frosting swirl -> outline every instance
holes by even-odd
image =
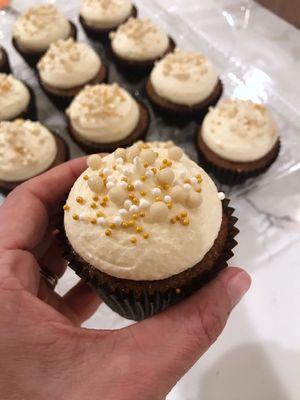
[[[163,30],[156,26],[148,19],[129,18],[129,20],[120,26],[117,31],[110,34],[112,48],[117,55],[125,59],[140,61],[154,60],[163,55],[169,47],[169,39],[167,35]]]
[[[87,25],[95,28],[104,29],[111,29],[119,25],[128,18],[132,11],[132,2],[129,0],[83,0],[81,5],[80,14],[84,19]]]
[[[116,84],[98,84],[92,86],[88,85],[75,97],[67,111],[72,127],[83,137],[94,142],[101,143],[107,143],[119,141],[131,134],[138,124],[139,118],[139,108],[137,103],[129,93]]]
[[[213,91],[218,81],[218,76],[213,64],[201,54],[192,52],[183,52],[177,49],[173,53],[169,53],[161,60],[157,62],[150,75],[150,79],[156,93],[160,96],[176,104],[192,106],[206,99]]]
[[[118,149],[113,153],[101,159],[98,155],[89,156],[88,168],[76,181],[64,206],[65,214],[64,221],[67,237],[75,251],[86,261],[103,272],[123,279],[142,280],[158,280],[172,276],[192,267],[200,261],[210,249],[219,233],[222,217],[222,206],[215,184],[204,171],[171,142],[164,143],[156,142],[146,144],[139,142],[127,149]]]
[[[27,120],[18,119],[12,122],[4,121],[0,122],[0,179],[5,181],[12,182],[23,181],[39,174],[49,168],[55,159],[57,152],[57,148],[55,140],[52,134],[42,125],[38,122],[34,122]]]
[[[4,74],[0,73],[0,120],[9,120],[19,116],[21,114],[26,110],[29,104],[30,100],[30,93],[27,87],[20,81],[15,78],[11,75]]]
[[[231,99],[225,99],[214,108],[210,109],[203,122],[202,129],[202,137],[204,142],[210,149],[221,157],[228,160],[238,162],[250,162],[255,161],[265,156],[273,147],[278,139],[278,134],[275,123],[265,106],[248,101]]]
[[[47,49],[49,45],[59,39],[65,39],[70,35],[71,27],[68,21],[53,5],[49,4],[47,5],[41,5],[29,8],[24,14],[19,17],[15,23],[13,30],[13,35],[19,46],[33,51],[43,51]]]
[[[84,43],[76,43],[72,37],[66,40],[59,40],[56,42],[51,44],[48,50],[38,63],[37,67],[42,81],[49,85],[59,88],[66,89],[81,85],[93,79],[99,71],[101,66],[101,61],[99,57],[91,47]]]

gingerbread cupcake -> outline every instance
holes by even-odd
[[[86,84],[94,84],[103,82],[106,79],[107,73],[106,67],[96,52],[91,47],[84,43],[75,42],[73,38],[65,40],[60,40],[50,45],[49,49],[41,59],[37,65],[40,85],[49,97],[59,108],[64,109]]]
[[[25,118],[36,119],[36,110],[35,97],[34,93],[30,87],[21,81],[17,79],[12,75],[0,73],[0,121],[5,120],[12,120],[16,118]]]
[[[3,47],[0,46],[0,73],[5,73],[9,74],[11,72],[8,55],[6,51]]]
[[[90,156],[88,160],[88,168],[75,182],[64,207],[64,222],[61,236],[69,264],[83,279],[91,284],[110,307],[124,317],[137,320],[152,316],[194,292],[226,266],[236,242],[233,238],[237,232],[234,218],[223,193],[219,193],[211,178],[179,148],[170,143],[155,142],[146,144],[140,142],[126,149],[120,148],[113,153],[103,158],[97,155]]]
[[[76,38],[76,28],[74,24],[66,19],[53,5],[49,4],[45,5],[40,5],[30,8],[16,20],[13,30],[13,44],[16,49],[27,62],[28,63],[33,66],[37,63],[41,56],[46,52],[50,45],[60,39],[66,39],[70,37]]]
[[[267,170],[276,159],[279,153],[280,147],[280,141],[276,125],[273,119],[265,106],[248,101],[231,99],[226,99],[214,108],[211,108],[204,120],[198,136],[198,147],[202,160],[209,170],[213,172],[220,182],[231,185],[242,183],[249,178],[260,175]]]
[[[137,16],[137,9],[130,0],[83,0],[81,4],[79,20],[88,36],[96,40],[104,40],[108,38],[109,32],[116,29],[129,18]]]
[[[149,123],[149,114],[147,108],[142,104],[138,102],[125,90],[116,84],[100,84],[102,85],[87,86],[76,96],[69,107],[66,112],[68,119],[69,131],[74,140],[87,152],[108,151],[112,151],[118,147],[127,146],[146,135]]]
[[[0,192],[6,194],[18,185],[31,178],[38,175],[68,159],[68,150],[66,145],[62,139],[52,133],[45,127],[38,122],[33,122],[29,120],[19,119],[11,122],[7,121],[0,122]]]

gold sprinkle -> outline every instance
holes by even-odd
[[[127,177],[123,177],[122,176],[121,181],[128,182],[128,178]]]
[[[133,204],[137,205],[138,203],[139,205],[139,199],[136,197],[135,196],[132,200]]]
[[[155,199],[156,202],[162,201],[162,197],[160,196],[156,196]]]
[[[149,163],[146,162],[143,164],[144,168],[148,168],[149,167]]]
[[[70,209],[69,205],[65,204],[63,207],[63,208],[65,211],[69,211]]]
[[[72,216],[73,220],[79,220],[79,218],[78,214],[73,214]]]
[[[88,180],[89,179],[88,175],[84,175],[83,178],[84,180]]]
[[[141,233],[143,230],[144,229],[140,226],[138,226],[135,228],[137,233]]]
[[[181,221],[182,225],[186,225],[185,226],[189,225],[189,220],[190,219],[186,218]]]
[[[105,177],[101,180],[103,180],[103,184],[106,185],[107,183],[107,178]]]
[[[139,216],[143,218],[144,216],[145,218],[145,212],[141,212],[140,211]]]
[[[137,242],[137,238],[133,236],[133,238],[132,236],[130,240],[131,242],[131,243],[135,244]]]
[[[99,199],[100,198],[96,195],[92,197],[93,202],[94,201],[98,201]]]
[[[105,202],[107,202],[109,199],[107,195],[106,195],[102,197],[102,201]]]
[[[90,223],[94,225],[98,222],[97,221],[95,218],[91,218],[90,222],[92,222]]]
[[[106,229],[105,231],[105,235],[107,236],[111,236],[112,232],[110,229]]]
[[[166,168],[168,166],[164,165],[161,165],[159,168],[159,170],[162,170]]]
[[[165,185],[162,185],[162,189],[164,190],[168,190],[170,187],[171,186],[167,184],[163,184]]]
[[[114,229],[116,228],[116,224],[114,223],[110,223],[109,226],[109,228]]]
[[[112,169],[115,170],[116,170],[116,165],[113,165]]]
[[[148,239],[149,237],[149,233],[144,233],[143,236],[144,239]]]
[[[144,175],[143,175],[139,178],[143,181],[144,181],[148,178]]]
[[[145,196],[146,194],[146,192],[144,191],[142,191],[140,192],[141,196]]]
[[[135,213],[132,215],[132,217],[134,220],[138,219],[139,215]]]
[[[174,217],[170,219],[170,222],[173,224],[175,224],[177,220],[176,221],[176,217],[175,219]]]
[[[184,181],[184,183],[189,183],[190,185],[191,182],[189,178],[185,178]]]
[[[102,171],[100,171],[99,174],[100,177],[104,178],[104,175]]]
[[[126,228],[124,229],[128,228],[128,223],[126,222],[122,222],[121,224],[122,228]]]
[[[176,217],[175,217],[177,221],[180,221],[181,218],[180,215],[176,215]]]
[[[107,202],[105,201],[101,201],[100,205],[105,208],[107,206]]]
[[[172,161],[168,161],[167,166],[170,167],[172,166]]]
[[[151,146],[147,144],[143,144],[142,147],[142,149],[149,149],[150,147]]]
[[[163,162],[163,164],[167,165],[168,164],[168,160],[166,159],[164,159]]]
[[[99,211],[96,213],[96,215],[98,218],[103,217],[104,217],[104,216],[103,212]]]
[[[76,198],[76,202],[80,204],[84,204],[85,203],[85,199],[84,201],[83,197],[79,196],[77,197]]]
[[[96,209],[97,208],[97,204],[93,202],[93,203],[90,204],[90,206],[92,209]]]
[[[174,203],[171,202],[167,203],[167,205],[168,209],[172,209],[173,205],[173,204]]]
[[[197,174],[196,177],[198,179],[202,179],[202,178],[201,174]]]
[[[201,188],[197,188],[194,190],[198,193],[199,193],[203,190]]]
[[[128,184],[127,186],[127,190],[129,191],[133,191],[134,190],[134,186],[132,184]]]
[[[197,178],[197,182],[200,183],[202,182],[202,178]]]
[[[154,167],[152,168],[151,169],[155,176],[156,173],[157,175],[157,168]]]
[[[187,217],[187,213],[188,212],[184,211],[180,213],[180,216],[183,218]]]
[[[127,222],[128,226],[128,227],[132,227],[135,226],[136,222],[135,220],[130,220]]]
[[[128,197],[131,201],[132,200],[135,198],[135,195],[132,193],[130,193]]]

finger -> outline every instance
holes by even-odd
[[[174,385],[192,366],[205,351],[211,346],[221,333],[232,309],[250,287],[251,280],[248,274],[239,268],[229,268],[224,271],[213,281],[200,291],[181,303],[150,319],[122,330],[129,335],[129,347],[134,346],[135,350],[134,363],[139,371],[141,368],[148,373],[153,374],[164,383],[158,390],[157,397],[165,395]],[[160,361],[157,363],[158,356]]]
[[[84,170],[85,164],[85,158],[80,158],[59,166],[21,185],[10,194],[0,209],[0,248],[13,249],[18,248],[26,250],[34,248],[45,234],[48,224],[48,215],[52,213],[56,210],[64,196],[70,189],[72,185],[79,175]]]

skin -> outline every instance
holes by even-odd
[[[239,268],[227,268],[211,283],[188,299],[152,318],[123,329],[111,331],[81,328],[81,324],[95,312],[100,303],[100,298],[82,281],[62,297],[50,288],[40,276],[39,271],[40,265],[61,277],[67,267],[60,253],[49,223],[76,179],[85,167],[85,159],[77,159],[56,168],[21,185],[10,194],[0,209],[0,302],[1,306],[0,321],[0,398],[14,400],[24,399],[39,400],[57,399],[76,400],[88,399],[123,400],[131,399],[162,400],[176,383],[214,342],[222,331],[231,311],[250,286],[250,277]]]

